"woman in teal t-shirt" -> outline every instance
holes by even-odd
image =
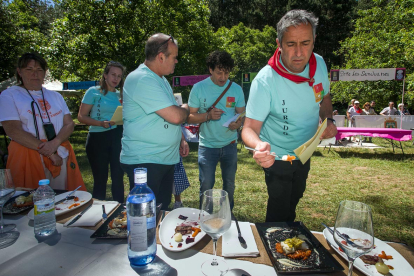
[[[113,199],[121,203],[124,203],[124,190],[123,177],[124,173],[120,165],[121,140],[123,131],[122,125],[116,125],[111,119],[117,107],[122,105],[123,78],[125,69],[120,63],[111,61],[106,66],[100,81],[100,86],[91,87],[86,92],[83,98],[78,115],[79,121],[90,126],[86,144],[86,152],[92,170],[94,181],[93,194],[93,198],[105,200],[106,194],[106,188],[108,177],[108,164],[110,165],[112,185],[112,193]],[[117,86],[120,91],[116,90]]]

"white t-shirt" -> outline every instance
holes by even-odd
[[[56,92],[42,88],[45,100],[45,104],[43,104],[42,91],[29,91],[32,96],[31,98],[30,96],[25,88],[18,86],[13,86],[0,93],[0,122],[4,121],[15,120],[21,121],[23,130],[31,134],[36,138],[36,132],[32,112],[31,103],[33,97],[37,103],[41,112],[43,121],[45,123],[49,122],[49,118],[53,124],[56,133],[57,135],[63,126],[63,116],[70,113],[70,112],[62,96]],[[43,128],[43,124],[36,105],[34,105],[34,109],[36,116],[40,139],[47,139]],[[59,156],[62,150],[66,151],[66,149],[60,146],[59,149]],[[46,115],[46,110],[48,111],[49,117]],[[67,152],[65,157],[61,155],[62,159],[67,156]]]

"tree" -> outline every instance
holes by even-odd
[[[352,37],[348,38],[341,43],[341,47],[337,54],[345,56],[345,69],[384,68],[394,68],[405,67],[407,75],[406,80],[406,92],[405,101],[412,105],[412,101],[414,94],[414,42],[413,38],[414,28],[414,1],[410,0],[397,0],[393,1],[379,0],[374,0],[374,8],[359,11],[360,18],[356,20],[355,29],[352,33]],[[331,88],[334,102],[347,102],[352,98],[358,98],[360,102],[375,100],[379,106],[387,106],[389,101],[400,102],[402,95],[402,82],[393,81],[363,82],[351,81],[353,82],[334,82]]]
[[[106,1],[90,1],[64,0],[60,4],[65,12],[61,19],[56,20],[51,36],[51,43],[42,50],[50,62],[53,75],[61,79],[70,81],[95,80],[99,78],[105,64],[111,60],[120,61],[130,72],[139,66],[144,60],[144,48],[146,40],[154,33],[162,32],[173,36],[179,42],[179,62],[176,68],[175,75],[196,73],[205,67],[204,62],[206,54],[218,44],[214,41],[212,29],[208,22],[209,11],[203,1],[193,0],[169,0],[149,1],[145,0],[129,1],[124,0]]]

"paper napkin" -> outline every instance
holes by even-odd
[[[222,244],[222,257],[255,257],[259,255],[259,251],[257,247],[253,233],[249,222],[239,222],[239,225],[242,236],[246,242],[247,246],[246,248],[243,248],[238,239],[238,233],[236,225],[233,220],[230,229],[223,235]]]
[[[83,214],[83,216],[76,221],[76,222],[69,226],[70,227],[78,227],[82,226],[87,227],[92,227],[99,223],[102,219],[102,215],[103,213],[102,209],[102,205],[105,205],[105,210],[108,215],[119,204],[117,202],[111,203],[99,201],[94,201],[94,202],[91,208]],[[68,228],[68,224],[72,221],[73,217],[63,225]]]

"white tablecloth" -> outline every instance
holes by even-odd
[[[212,258],[212,255],[202,253],[189,249],[182,252],[173,252],[163,249],[161,245],[157,245],[157,257],[152,264],[143,267],[135,268],[131,267],[127,255],[127,247],[126,240],[91,239],[92,230],[80,228],[64,228],[61,224],[57,224],[57,233],[43,241],[38,241],[35,237],[33,231],[33,222],[25,216],[5,216],[4,223],[16,223],[20,236],[15,244],[0,250],[0,275],[49,275],[53,276],[72,275],[104,276],[131,275],[202,275],[200,267],[203,262]],[[273,267],[232,259],[225,259],[230,268],[241,268],[253,275],[277,275]]]

